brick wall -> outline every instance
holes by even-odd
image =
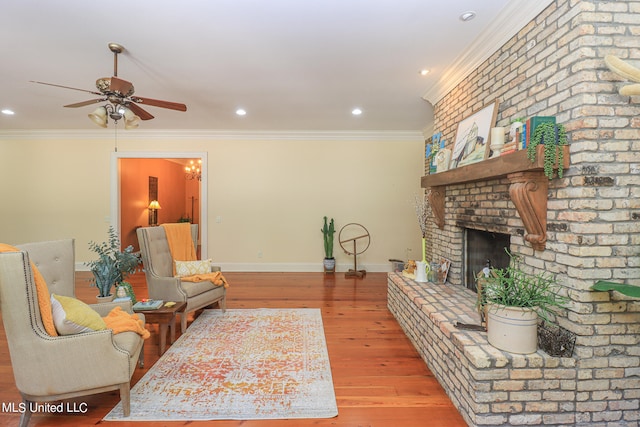
[[[508,126],[512,118],[551,115],[566,126],[571,144],[571,165],[564,178],[550,181],[548,209],[548,239],[545,251],[535,252],[522,236],[524,228],[507,193],[507,182],[498,180],[447,187],[445,225],[442,231],[430,222],[431,241],[428,249],[432,258],[443,256],[452,260],[449,278],[453,284],[461,284],[463,224],[476,223],[477,227],[511,234],[511,251],[522,255],[531,272],[553,272],[571,299],[568,309],[559,314],[556,322],[578,335],[575,355],[578,378],[576,385],[577,425],[636,425],[640,416],[640,302],[618,294],[594,293],[588,289],[599,279],[603,279],[640,285],[640,97],[623,97],[616,92],[626,82],[606,69],[603,59],[608,53],[640,64],[640,1],[593,1],[557,0],[502,47],[434,106],[436,131],[441,131],[448,144],[454,141],[457,123],[497,99],[499,103],[497,126]]]

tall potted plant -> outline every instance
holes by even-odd
[[[325,256],[323,261],[324,273],[334,273],[336,265],[335,259],[333,256],[333,243],[335,231],[334,222],[334,218],[331,219],[329,225],[327,222],[327,218],[328,217],[324,216],[324,225],[321,231],[323,233],[324,249]]]
[[[98,259],[85,263],[91,270],[94,276],[90,284],[97,287],[99,292],[97,301],[113,299],[112,287],[123,282],[128,274],[134,273],[137,267],[141,262],[140,258],[133,252],[133,246],[129,246],[121,251],[121,244],[116,232],[113,227],[109,227],[108,236],[108,240],[99,244],[92,241],[89,244],[89,249],[98,255]]]
[[[489,343],[498,348],[510,352],[523,354],[532,353],[537,350],[537,326],[539,317],[548,322],[551,309],[555,307],[563,307],[567,297],[561,296],[555,277],[542,273],[534,275],[526,273],[521,267],[521,260],[507,251],[510,257],[509,267],[502,269],[492,268],[484,281],[481,298],[486,301],[487,309],[487,330]]]

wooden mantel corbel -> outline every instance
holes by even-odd
[[[446,186],[440,187],[432,187],[428,195],[428,200],[430,204],[434,218],[434,221],[438,227],[438,228],[442,229],[444,228],[445,218],[444,219],[445,214],[444,210],[445,204],[445,194]]]
[[[525,240],[530,242],[537,252],[545,249],[547,236],[546,232],[547,218],[548,178],[544,175],[543,166],[543,152],[544,146],[539,146],[535,163],[528,160],[526,150],[520,151],[451,170],[422,177],[421,183],[423,188],[430,188],[430,193],[428,199],[433,212],[435,224],[442,230],[445,226],[445,198],[446,186],[451,185],[488,180],[506,177],[510,183],[509,194],[524,225],[526,233]],[[564,169],[570,166],[569,147],[564,145]]]
[[[524,237],[526,241],[530,242],[534,250],[541,251],[545,249],[547,237],[546,231],[547,221],[548,179],[545,175],[543,171],[531,171],[508,174],[507,178],[510,182],[509,193],[512,201],[516,208],[525,228],[526,233]]]

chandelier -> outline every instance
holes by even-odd
[[[193,160],[190,161],[189,165],[185,167],[185,178],[188,180],[196,180],[201,181],[201,167],[202,161],[200,158],[197,163]]]

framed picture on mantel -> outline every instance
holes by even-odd
[[[451,157],[451,169],[481,161],[487,158],[489,154],[490,138],[490,129],[495,126],[498,109],[498,100],[485,107],[459,123],[457,130]]]

